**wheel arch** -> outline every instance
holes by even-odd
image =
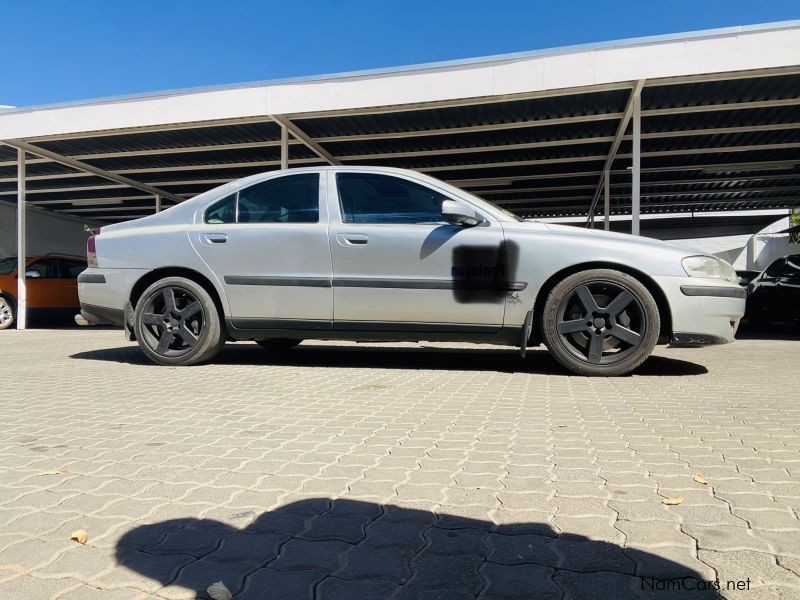
[[[16,298],[10,292],[0,291],[0,297],[2,297],[10,302],[15,309],[16,309],[17,303]]]
[[[653,296],[658,308],[660,321],[659,343],[666,343],[664,339],[669,340],[672,334],[672,317],[670,305],[665,294],[659,285],[649,276],[643,272],[629,266],[617,263],[598,261],[590,261],[571,265],[555,273],[544,282],[537,293],[534,303],[534,328],[533,337],[537,342],[541,342],[540,321],[547,297],[552,289],[565,278],[579,272],[594,269],[611,269],[625,273],[633,277],[646,287]]]
[[[222,300],[218,291],[212,282],[204,275],[195,270],[183,267],[162,267],[157,269],[150,271],[141,277],[132,287],[128,299],[131,304],[131,307],[135,308],[144,291],[151,285],[156,282],[167,277],[182,277],[193,281],[205,289],[209,294],[214,302],[221,317],[223,317],[227,314],[224,308]]]

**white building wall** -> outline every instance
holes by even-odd
[[[677,240],[671,240],[675,243],[706,253],[712,254],[730,263],[737,269],[763,270],[777,258],[790,254],[800,253],[800,244],[789,244],[790,235],[778,233],[790,227],[789,218],[785,217],[774,222],[763,229],[755,235],[743,235]]]
[[[77,218],[51,213],[29,205],[27,213],[27,254],[31,255],[53,253],[61,253],[85,256],[87,238],[89,234],[83,229],[87,226],[97,227],[97,223]],[[16,220],[17,210],[14,204],[0,202],[0,257],[16,255],[17,251]]]

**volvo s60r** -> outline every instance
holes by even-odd
[[[609,376],[627,373],[645,361],[657,343],[696,345],[732,342],[745,306],[745,294],[732,267],[724,261],[652,239],[523,220],[458,188],[417,172],[379,167],[314,167],[270,172],[231,182],[152,216],[104,227],[88,241],[89,268],[78,277],[82,315],[90,322],[120,324],[151,360],[164,365],[188,365],[211,360],[227,340],[254,340],[266,348],[287,350],[305,339],[444,341],[492,343],[527,347],[544,343],[560,364],[579,374]]]

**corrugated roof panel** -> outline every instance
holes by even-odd
[[[642,106],[644,110],[655,108],[666,108],[686,106],[697,106],[737,102],[750,102],[784,98],[796,98],[800,87],[800,74],[758,77],[679,84],[645,87],[642,92]]]
[[[234,125],[204,126],[193,128],[159,131],[123,133],[118,135],[88,136],[84,138],[74,138],[65,140],[36,142],[39,146],[60,154],[69,156],[110,152],[153,150],[169,148],[190,148],[202,146],[280,140],[280,131],[278,125],[271,121]]]
[[[323,144],[324,148],[336,157],[344,157],[356,155],[379,154],[401,152],[423,152],[440,151],[445,153],[452,149],[467,149],[473,147],[499,147],[517,144],[548,143],[579,144],[582,139],[600,137],[614,138],[617,126],[616,121],[604,120],[591,123],[562,125],[504,130],[486,131],[457,134],[375,140],[364,140],[332,143],[328,142]]]
[[[505,101],[454,107],[348,116],[308,118],[297,119],[296,123],[308,134],[314,137],[326,137],[375,133],[417,131],[525,121],[620,112],[624,109],[629,93],[626,89],[602,92],[593,92],[523,100]]]

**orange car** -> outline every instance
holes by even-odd
[[[26,283],[28,315],[32,318],[44,315],[73,317],[80,308],[77,290],[77,275],[88,267],[85,258],[63,255],[30,256],[26,263]],[[16,320],[17,292],[17,257],[0,258],[0,330],[12,328]]]

